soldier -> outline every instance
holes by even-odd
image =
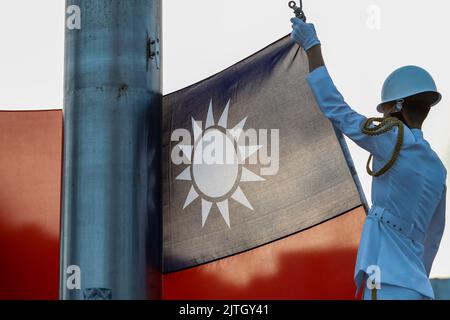
[[[441,240],[445,224],[446,178],[447,172],[440,159],[423,136],[422,125],[432,107],[440,101],[441,97],[431,76],[422,68],[409,66],[398,69],[387,78],[382,91],[382,101],[377,109],[385,117],[367,119],[349,106],[334,85],[323,60],[320,43],[313,25],[305,22],[298,18],[291,18],[293,30],[291,38],[307,52],[310,70],[307,80],[322,112],[335,126],[358,145],[371,153],[367,167],[367,172],[373,176],[372,187],[372,205],[366,218],[360,241],[354,276],[358,292],[362,288],[365,279],[372,275],[366,273],[369,268],[375,266],[381,271],[381,281],[374,288],[364,289],[363,299],[400,299],[405,300],[434,299],[434,294],[429,280],[429,274]],[[372,170],[369,165],[372,157],[374,161]]]

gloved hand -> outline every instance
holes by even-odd
[[[317,36],[315,28],[313,24],[304,22],[298,18],[293,18],[291,19],[293,31],[291,35],[291,39],[297,43],[306,51],[315,46],[321,44]]]

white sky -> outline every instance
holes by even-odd
[[[450,45],[448,41],[450,2],[439,0],[420,1],[416,0],[304,0],[306,14],[309,21],[315,23],[323,48],[328,67],[338,87],[352,107],[366,116],[376,116],[375,106],[378,102],[382,83],[387,75],[396,68],[403,65],[412,64],[423,66],[432,73],[444,98],[440,105],[433,109],[424,127],[425,137],[450,168],[450,133],[448,126],[450,119]],[[164,59],[163,78],[164,94],[168,93],[198,81],[235,63],[290,32],[290,21],[293,12],[287,7],[288,0],[221,0],[163,0],[163,55]],[[62,109],[63,75],[63,48],[65,0],[1,0],[0,8],[0,110],[51,109]],[[434,277],[450,277],[450,223],[448,223],[442,245],[432,272]],[[365,171],[365,163],[369,154],[348,142],[367,197],[370,203],[370,178]],[[368,7],[375,5],[380,9],[380,29],[370,29]],[[446,217],[450,217],[449,203]]]

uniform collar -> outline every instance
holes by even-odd
[[[422,130],[417,128],[415,128],[411,129],[411,130],[415,137],[422,138],[423,138],[423,132]]]

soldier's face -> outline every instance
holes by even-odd
[[[430,110],[430,96],[426,94],[421,94],[406,98],[404,101],[402,110],[398,113],[395,109],[395,102],[385,105],[384,110],[384,117],[396,117],[404,123],[409,126],[414,126],[421,125],[424,121],[428,115]]]

